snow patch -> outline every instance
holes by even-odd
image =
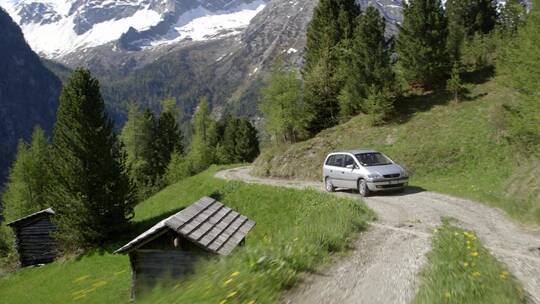
[[[185,39],[190,39],[196,41],[203,41],[218,37],[232,36],[240,33],[244,28],[248,26],[251,21],[259,12],[263,10],[266,5],[264,0],[260,0],[247,4],[243,4],[233,10],[212,12],[200,6],[181,15],[178,21],[172,30],[161,40],[151,42],[149,46],[151,47],[168,44],[176,43]]]
[[[26,39],[34,50],[51,58],[59,57],[74,51],[78,49],[102,45],[117,39],[131,27],[141,30],[147,29],[161,21],[161,17],[157,12],[150,10],[139,10],[133,16],[117,20],[111,20],[96,24],[88,31],[81,35],[77,35],[74,30],[73,16],[63,19],[58,22],[44,25],[34,24],[23,25],[22,28]]]

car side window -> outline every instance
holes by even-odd
[[[344,166],[345,167],[352,165],[354,166],[354,162],[353,158],[349,155],[345,155]]]
[[[326,163],[326,165],[333,166],[334,166],[335,160],[335,155],[333,155],[329,157]]]
[[[335,158],[334,166],[339,167],[344,167],[344,163],[345,155],[343,155],[339,154],[341,155],[336,155]]]

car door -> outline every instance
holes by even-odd
[[[328,169],[329,171],[328,176],[331,178],[333,186],[341,188],[346,186],[343,180],[343,171],[344,155],[340,154],[337,154],[333,156],[333,161],[329,164],[329,168]]]
[[[357,166],[352,156],[348,155],[344,155],[344,165],[342,169],[342,176],[344,184],[343,188],[344,187],[352,189],[355,189],[357,186],[357,177],[358,175],[356,171]]]

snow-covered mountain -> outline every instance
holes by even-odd
[[[267,0],[0,0],[0,5],[4,7],[21,27],[27,40],[33,49],[44,57],[58,59],[68,54],[103,45],[113,41],[120,41],[119,46],[129,50],[139,50],[165,44],[170,44],[186,40],[203,41],[238,34],[250,23],[251,19],[265,7]]]

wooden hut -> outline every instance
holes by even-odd
[[[115,252],[129,254],[132,271],[132,298],[144,290],[155,285],[160,280],[178,278],[192,271],[194,265],[199,259],[213,255],[228,255],[240,244],[244,242],[247,233],[255,226],[255,222],[227,207],[212,198],[205,197],[192,205],[158,223]]]
[[[57,243],[50,233],[56,231],[56,226],[51,222],[51,217],[55,214],[53,210],[49,208],[32,214],[17,220],[11,222],[7,224],[13,229],[15,238],[15,245],[18,252],[21,265],[23,267],[40,264],[50,263],[58,256]]]

